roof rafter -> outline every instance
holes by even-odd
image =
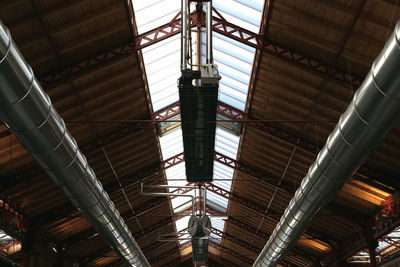
[[[347,87],[351,84],[355,87],[359,86],[363,78],[356,74],[351,73],[338,67],[295,51],[292,49],[279,44],[270,40],[262,40],[260,35],[251,32],[217,17],[213,17],[213,27],[214,31],[255,48],[263,49],[263,51],[281,59],[289,62],[311,71],[320,75],[327,76]],[[41,77],[40,81],[45,88],[48,85],[62,82],[71,78],[71,76],[79,74],[81,76],[83,72],[89,68],[94,68],[96,65],[130,55],[136,51],[143,48],[177,34],[181,31],[175,16],[175,20],[146,33],[137,36],[136,39],[139,44],[127,43],[113,49],[107,50],[95,56],[78,63],[69,66],[61,70],[56,71],[49,75]],[[171,26],[175,27],[171,32]]]

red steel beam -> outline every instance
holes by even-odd
[[[6,200],[0,199],[0,225],[2,230],[12,237],[21,240],[25,237],[26,233],[28,230],[28,219],[22,214],[10,203]]]
[[[329,78],[347,87],[351,87],[358,88],[364,78],[359,75],[349,72],[334,65],[330,64],[296,51],[290,48],[273,41],[265,38],[263,39],[257,34],[226,21],[222,16],[217,17],[213,17],[213,30],[216,32],[257,49],[261,49],[266,53],[306,70]]]
[[[272,137],[276,139],[284,142],[305,152],[314,154],[318,152],[319,147],[315,144],[302,139],[298,142],[299,137],[283,130],[273,125],[273,123],[255,119],[244,112],[224,103],[219,101],[217,107],[217,112],[226,117],[233,120],[237,120],[246,125],[260,130]],[[161,122],[180,113],[179,101],[173,104],[156,113],[154,113],[153,118],[157,118]],[[357,173],[362,176],[373,177],[386,177],[387,175],[380,173],[368,166],[362,164]],[[222,162],[220,163],[235,164],[234,162]],[[292,188],[288,188],[289,193]]]
[[[264,52],[312,72],[329,77],[334,80],[347,86],[351,85],[356,89],[361,83],[363,78],[353,73],[349,73],[348,71],[295,51],[292,49],[269,40],[263,40],[259,35],[244,29],[227,21],[220,17],[213,17],[213,30],[221,34],[248,45],[256,48],[263,49]],[[68,81],[82,75],[91,70],[122,59],[128,57],[138,50],[177,34],[179,33],[181,28],[180,24],[179,13],[172,21],[155,29],[140,35],[136,37],[135,43],[127,43],[115,48],[107,50],[95,56],[61,69],[54,71],[47,75],[42,75],[39,80],[46,90],[54,87],[63,82]]]
[[[93,70],[128,57],[137,51],[150,45],[158,42],[179,33],[181,28],[180,23],[180,18],[178,20],[179,12],[172,21],[155,29],[140,35],[135,38],[135,43],[125,43],[118,47],[112,49],[108,49],[101,53],[93,57],[91,57],[82,61],[71,65],[62,69],[54,71],[47,75],[42,75],[39,79],[42,86],[47,90],[49,90],[64,82],[80,77]]]
[[[159,111],[155,112],[152,116],[152,119],[155,120],[160,121],[164,121],[170,118],[179,114],[180,114],[180,102],[176,102],[172,104]]]
[[[164,169],[166,169],[176,165],[180,163],[184,162],[184,154],[183,152],[181,153],[163,161],[161,164],[161,167]]]
[[[173,36],[181,32],[181,25],[180,12],[178,12],[170,22],[163,25],[147,32],[139,35],[136,37],[135,42],[136,42],[135,47],[137,50],[142,49],[156,43]]]
[[[218,101],[217,109],[217,113],[235,121],[237,121],[250,127],[256,128],[279,140],[289,144],[303,150],[303,151],[315,153],[318,152],[317,146],[302,140],[298,143],[298,136],[288,133],[274,126],[273,123],[260,120],[254,118],[250,116],[246,113],[220,101]],[[180,104],[181,103],[177,102],[153,114],[152,118],[161,122],[179,114],[180,114]]]
[[[263,183],[278,189],[280,191],[290,195],[293,195],[295,191],[295,187],[289,184],[283,183],[278,187],[279,178],[275,177],[272,177],[252,168],[249,167],[239,162],[220,153],[215,152],[214,160],[220,163],[247,174],[254,178],[254,179],[259,181]]]
[[[332,264],[336,264],[336,262],[341,262],[352,256],[363,249],[367,248],[368,246],[365,236],[363,231],[358,231],[353,235],[348,238],[342,242],[340,247],[335,254],[328,255],[324,260]],[[384,204],[383,209],[384,211],[379,211],[376,216],[374,216],[370,219],[375,221],[375,225],[372,230],[370,240],[377,240],[381,238],[400,226],[400,216],[386,217],[381,215],[387,208]],[[400,204],[399,202],[392,203],[397,206],[392,206],[393,209],[398,209]]]
[[[265,212],[265,208],[259,205],[258,204],[244,198],[238,196],[233,193],[222,188],[212,183],[208,183],[204,185],[208,192],[212,192],[231,201],[235,202],[263,216]],[[268,213],[267,216],[268,217],[274,220],[279,220],[281,215],[281,214]]]
[[[58,70],[53,71],[49,74],[38,77],[41,84],[45,89],[47,91],[52,89],[63,83],[69,82],[74,79],[84,76],[95,70],[114,63],[119,61],[130,56],[136,51],[133,43],[126,43],[112,49],[108,49],[101,53],[92,57],[90,57],[80,62],[72,64],[68,66]]]

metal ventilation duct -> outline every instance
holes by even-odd
[[[129,266],[150,266],[121,216],[89,165],[85,157],[79,149],[75,140],[67,130],[64,122],[56,111],[49,98],[36,79],[31,68],[27,63],[13,41],[7,28],[0,22],[0,117],[26,148],[53,179],[63,190],[73,203],[85,216],[103,236],[108,243]]]
[[[355,94],[353,99],[346,111],[341,116],[334,130],[329,136],[325,145],[318,155],[284,213],[269,240],[255,262],[253,266],[275,266],[295,243],[321,208],[334,197],[337,192],[367,156],[384,138],[399,120],[400,108],[400,20],[396,26],[394,31],[381,53],[373,64],[371,70]]]

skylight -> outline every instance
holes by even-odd
[[[398,253],[400,253],[400,227],[398,227],[388,234],[379,239],[378,240],[378,245],[376,249],[377,261],[381,261],[386,258],[389,258]],[[362,262],[369,263],[370,259],[368,250],[362,250],[354,255],[354,256],[348,259],[349,264],[350,263]]]
[[[218,100],[240,110],[245,111],[249,83],[254,59],[255,49],[239,42],[214,32],[213,37],[213,49],[214,61],[218,66],[221,77]],[[177,80],[180,76],[180,35],[176,35],[145,48],[142,51],[153,109],[156,112],[178,101],[179,97],[177,85]],[[213,0],[213,6],[219,13],[213,13],[217,18],[220,14],[228,21],[241,27],[256,33],[259,31],[264,1],[258,0]],[[152,0],[148,1],[132,0],[135,12],[135,18],[139,34],[152,30],[169,22],[180,12],[180,0]],[[182,131],[180,127],[169,127],[174,130],[167,130],[159,137],[163,161],[183,152]],[[215,151],[236,160],[239,142],[239,136],[232,133],[217,125],[215,145]],[[228,191],[231,190],[232,181],[234,169],[215,161],[214,166],[214,184]],[[185,171],[185,163],[183,162],[166,169],[166,177],[169,185],[183,186],[187,185]],[[225,215],[229,204],[229,200],[213,192],[207,192],[207,205]],[[175,214],[181,212],[190,206],[190,198],[182,197],[171,198],[172,207]],[[212,218],[212,225],[214,229],[224,232],[225,223],[223,219]],[[176,227],[178,232],[186,228],[190,216],[185,216],[176,221]],[[205,63],[205,38],[202,34],[201,63]],[[213,233],[211,241],[219,244],[222,239]],[[189,191],[186,195],[198,196],[198,189]],[[193,33],[192,48],[196,47],[197,35]],[[193,58],[198,57],[193,50]],[[181,244],[189,241],[182,239]]]
[[[180,10],[181,5],[179,0],[132,0],[133,5],[135,10],[135,19],[139,34],[152,30],[171,21]]]
[[[248,87],[250,79],[254,57],[255,49],[251,47],[242,44],[234,40],[214,32],[213,35],[213,49],[214,61],[218,66],[219,72],[221,76],[218,98],[221,101],[240,110],[244,111],[247,97]],[[205,63],[205,37],[203,37],[202,45],[202,62]]]
[[[9,255],[21,250],[22,247],[21,242],[6,234],[4,231],[0,230],[0,253],[3,253]]]
[[[258,34],[260,25],[264,1],[256,0],[249,0],[251,1],[243,0],[234,0],[230,1],[222,0],[213,0],[213,7],[217,9],[226,20],[234,24]]]

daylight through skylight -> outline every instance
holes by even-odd
[[[218,66],[222,79],[220,80],[218,100],[233,107],[245,111],[249,83],[254,59],[255,49],[225,36],[213,32],[213,49],[214,61]],[[180,76],[180,35],[176,35],[143,49],[142,51],[153,109],[156,112],[178,101],[179,97],[177,85],[177,80]],[[152,0],[148,1],[132,0],[135,12],[135,17],[139,35],[169,22],[180,12],[180,0]],[[234,0],[230,1],[222,0],[213,0],[213,6],[226,20],[248,30],[258,33],[259,31],[264,1],[258,0]],[[183,152],[182,130],[180,126],[172,129],[159,137],[163,161]],[[240,137],[217,125],[215,145],[215,151],[233,159],[237,159],[237,154]],[[231,190],[234,169],[215,161],[214,166],[214,184],[227,191]],[[169,185],[183,186],[187,185],[185,171],[185,162],[176,165],[166,169],[166,177]],[[207,195],[207,206],[225,215],[229,204],[228,199],[209,191]],[[175,213],[179,213],[191,207],[189,198],[183,197],[177,197],[170,200]],[[178,232],[186,229],[190,216],[184,216],[176,222],[176,228]],[[224,231],[225,223],[223,219],[212,218],[212,227],[220,232]],[[205,37],[202,33],[201,64],[205,63]],[[210,242],[220,243],[222,239],[213,233]],[[199,196],[198,190],[190,190],[186,195]],[[192,40],[192,47],[196,48],[197,41],[195,33]],[[195,48],[192,56],[197,57]],[[181,245],[189,240],[181,240]]]

